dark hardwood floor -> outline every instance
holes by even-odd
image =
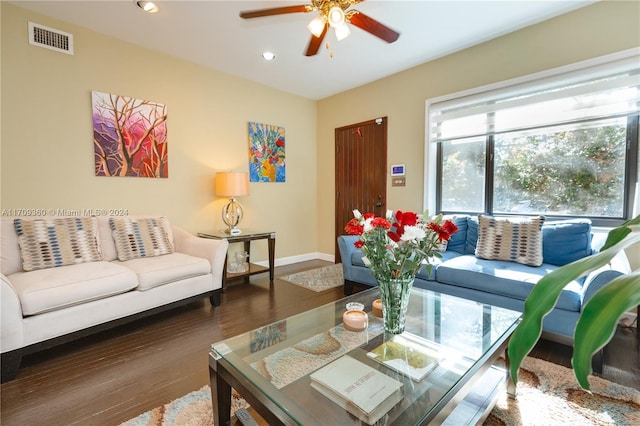
[[[343,287],[316,293],[277,279],[271,287],[265,274],[252,277],[249,284],[233,283],[223,295],[221,306],[213,308],[206,299],[42,352],[25,357],[17,379],[0,386],[1,399],[0,412],[2,425],[115,425],[208,384],[208,351],[212,343],[343,297]],[[640,389],[639,344],[635,329],[620,329],[605,352],[603,376],[618,383]],[[571,348],[542,340],[530,355],[570,367]],[[317,260],[276,268],[276,277],[330,264]]]

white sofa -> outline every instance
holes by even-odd
[[[24,233],[19,237],[14,219],[21,219],[18,224],[27,224],[32,229],[35,225],[50,224],[54,218],[57,224],[74,218],[55,218],[51,217],[29,218],[2,217],[0,235],[1,278],[0,347],[2,355],[2,382],[16,378],[22,356],[185,303],[208,296],[212,305],[219,306],[222,289],[222,275],[228,245],[228,241],[199,238],[171,225],[165,217],[127,217],[125,222],[110,221],[109,217],[82,218],[82,234],[90,241],[95,240],[93,259],[78,258],[62,266],[25,264],[24,251],[27,242]],[[150,249],[130,260],[122,260],[122,245],[118,245],[114,239],[115,223],[130,224],[155,222],[169,248],[167,255]],[[53,245],[68,246],[70,241],[56,241]],[[133,237],[125,232],[123,242]],[[38,241],[33,247],[40,251],[38,244],[48,244]],[[47,240],[46,232],[39,239]],[[76,241],[72,236],[67,240]]]

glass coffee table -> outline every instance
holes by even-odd
[[[372,302],[379,297],[378,288],[373,288],[234,337],[212,344],[209,360],[214,421],[218,425],[228,424],[231,417],[231,388],[235,389],[269,424],[330,425],[363,424],[360,417],[347,410],[346,405],[335,402],[312,385],[312,374],[344,356],[350,358],[400,382],[402,396],[398,403],[388,403],[376,424],[412,425],[417,424],[477,424],[487,416],[501,393],[506,391],[515,398],[515,387],[508,374],[507,343],[521,317],[518,312],[416,288],[412,290],[404,333],[398,337],[383,332],[382,319],[371,315]],[[368,327],[363,331],[349,331],[343,327],[342,318],[348,302],[362,302],[368,314]]]

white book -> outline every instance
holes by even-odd
[[[344,356],[311,374],[312,386],[324,395],[351,413],[369,424],[375,423],[388,411],[402,399],[402,383],[367,365],[349,356]]]

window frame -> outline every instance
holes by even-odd
[[[431,141],[431,105],[468,97],[484,93],[508,88],[519,84],[534,83],[539,80],[557,76],[567,73],[574,73],[592,67],[601,66],[614,61],[640,55],[640,49],[630,49],[625,51],[521,77],[432,99],[426,100],[425,121],[425,140],[424,209],[433,212],[447,214],[475,214],[479,213],[494,214],[493,210],[494,184],[493,180],[494,172],[494,133],[488,132],[485,136],[485,188],[484,201],[485,211],[481,212],[450,211],[442,209],[442,193],[443,161],[442,144]],[[640,161],[640,114],[628,116],[627,122],[626,149],[624,179],[623,218],[596,216],[577,216],[544,214],[549,220],[559,220],[577,218],[589,218],[594,226],[610,227],[617,226],[626,220],[632,218],[635,191],[639,178],[638,174]],[[495,214],[502,216],[529,216],[538,214],[514,213],[500,213]]]
[[[554,220],[581,218],[589,218],[594,226],[612,227],[620,225],[623,221],[631,218],[632,214],[635,188],[635,184],[638,180],[638,141],[640,115],[627,117],[626,136],[626,148],[624,180],[625,184],[623,202],[623,218],[596,216],[557,215],[542,213],[547,219]],[[494,133],[486,135],[485,144],[485,188],[484,201],[485,211],[477,212],[446,210],[442,209],[442,201],[443,151],[442,144],[438,143],[436,147],[437,153],[436,207],[435,211],[444,214],[472,214],[483,213],[491,215],[508,216],[537,216],[541,213],[524,213],[494,212],[493,202],[494,194],[495,150]]]

